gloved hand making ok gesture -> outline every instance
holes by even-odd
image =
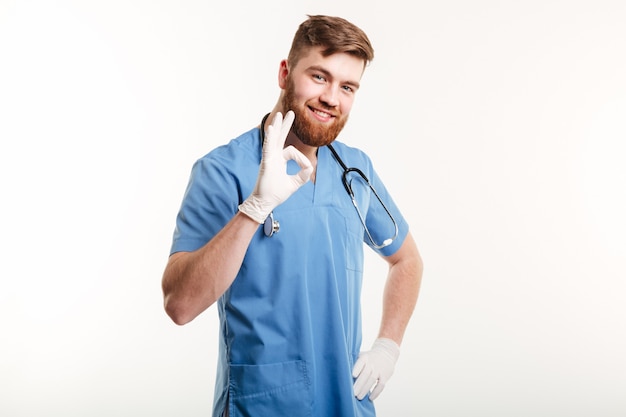
[[[308,158],[292,146],[284,147],[285,141],[295,117],[294,111],[287,111],[284,120],[282,115],[279,111],[274,118],[272,123],[267,129],[265,140],[263,144],[261,161],[257,180],[254,190],[243,203],[239,205],[239,210],[257,222],[262,224],[273,209],[283,202],[305,183],[309,180],[313,171],[312,165]],[[291,159],[295,160],[301,169],[298,173],[291,175],[286,173],[287,161]]]

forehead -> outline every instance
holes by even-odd
[[[318,69],[322,69],[335,78],[351,81],[359,81],[363,74],[365,67],[365,61],[362,59],[350,54],[342,52],[336,53],[326,56],[322,54],[323,47],[313,47],[303,54],[295,65],[291,70],[295,72],[311,71]]]

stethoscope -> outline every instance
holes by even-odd
[[[360,169],[353,167],[348,167],[339,156],[333,146],[330,144],[327,146],[343,170],[342,177],[342,182],[355,208],[359,218],[370,241],[373,247],[377,249],[383,248],[389,245],[395,240],[398,235],[398,227],[394,218],[372,185],[367,177]],[[393,236],[385,240],[380,244],[375,242],[368,229],[364,218],[358,206],[354,192],[352,188],[352,179],[347,178],[351,172],[359,175],[360,179],[364,181],[381,204],[393,224],[395,232]],[[279,231],[280,227],[280,223],[274,219],[273,212],[270,212],[264,223],[264,234],[269,238]],[[266,120],[269,115],[268,113],[262,120],[260,133],[261,135],[261,144],[265,139],[265,132],[264,128]]]

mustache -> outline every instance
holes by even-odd
[[[326,103],[318,101],[315,105],[312,106],[308,106],[310,107],[328,112],[334,116],[339,116],[340,114],[337,108],[337,106],[331,106]]]

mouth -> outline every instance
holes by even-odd
[[[326,111],[314,108],[310,106],[309,105],[309,109],[315,118],[321,122],[327,123],[328,122],[335,118],[336,116]]]

